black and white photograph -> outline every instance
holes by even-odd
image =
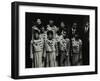
[[[95,6],[68,5],[41,3],[21,2],[13,2],[12,5],[12,43],[12,50],[11,63],[12,67],[11,72],[11,77],[15,79],[34,78],[51,77],[62,76],[83,75],[93,74],[97,74],[97,7]]]
[[[89,32],[90,25],[89,19],[89,15],[75,15],[65,14],[53,14],[35,13],[31,13],[27,12],[25,13],[26,21],[26,40],[25,44],[26,44],[25,50],[26,56],[26,68],[36,68],[49,67],[53,67],[74,66],[89,65],[89,41],[90,43]]]

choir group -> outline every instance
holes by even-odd
[[[55,25],[54,26],[54,22],[53,20],[49,20],[49,24],[45,26],[42,25],[42,23],[41,19],[37,19],[36,22],[37,23],[33,26],[32,27],[32,38],[30,42],[30,57],[32,60],[32,67],[36,68],[39,67],[49,67],[66,66],[74,66],[81,65],[83,64],[82,59],[83,59],[82,50],[82,45],[83,43],[77,31],[77,24],[79,23],[73,23],[71,28],[71,32],[70,34],[68,28],[63,21],[61,22],[59,27]],[[86,26],[86,30],[88,30],[88,26]]]

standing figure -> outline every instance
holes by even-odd
[[[42,57],[44,50],[44,43],[43,39],[40,38],[40,32],[38,30],[34,30],[33,35],[33,40],[31,42],[32,47],[33,61],[33,65],[31,66],[38,67],[42,67]]]
[[[85,65],[89,65],[89,22],[86,22],[84,26],[83,33],[82,34],[83,46],[83,64]]]
[[[72,53],[71,54],[72,58],[71,56],[72,64],[73,65],[81,65],[83,63],[81,62],[82,56],[82,42],[80,38],[79,40],[78,34],[76,34],[74,35],[76,36],[71,39],[72,43]]]
[[[59,58],[60,62],[60,66],[69,66],[70,64],[69,58],[70,46],[70,41],[67,34],[66,30],[63,30],[62,37],[63,38],[59,41],[58,46],[59,54],[60,60]]]
[[[56,60],[57,46],[56,41],[53,37],[53,31],[47,31],[47,38],[45,42],[46,56],[46,66],[49,67],[55,67],[56,65]]]

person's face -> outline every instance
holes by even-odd
[[[75,33],[76,32],[77,24],[78,23],[73,23],[72,29],[72,33]]]
[[[48,37],[49,40],[52,40],[53,39],[53,35],[51,34],[49,34]]]
[[[44,26],[43,28],[42,26],[41,31],[44,32],[45,30]]]
[[[89,29],[89,24],[90,23],[86,22],[85,27],[85,31],[86,33]]]
[[[73,23],[73,27],[72,25],[73,28],[77,28],[77,23]]]
[[[61,22],[61,27],[65,27],[65,26],[64,22]]]
[[[72,28],[72,33],[75,33],[76,32],[76,28]]]
[[[85,26],[85,31],[87,31],[89,27],[89,23],[87,22]]]
[[[41,20],[39,19],[37,19],[37,24],[41,24]]]
[[[76,41],[78,39],[78,35],[75,35]]]
[[[53,20],[50,20],[49,23],[51,25],[53,25],[54,21],[53,23]]]
[[[57,31],[59,31],[59,27],[57,27]]]
[[[39,39],[39,33],[36,32],[34,35],[34,37],[35,39]]]
[[[66,31],[63,31],[63,37],[66,37],[66,33],[67,35]]]

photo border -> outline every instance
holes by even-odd
[[[32,78],[37,78],[48,77],[52,77],[65,76],[80,75],[96,74],[97,74],[97,50],[98,52],[97,43],[98,45],[97,36],[98,38],[97,33],[97,23],[98,25],[97,16],[97,11],[98,11],[96,6],[85,6],[77,5],[79,6],[75,5],[66,5],[56,4],[40,3],[23,2],[22,2],[12,2],[11,13],[12,13],[11,20],[12,26],[11,31],[12,29],[11,36],[12,34],[11,43],[11,48],[12,46],[11,53],[11,77],[15,79],[19,79]],[[77,9],[75,8],[80,9],[90,9],[95,10],[95,71],[84,72],[70,73],[65,73],[53,74],[37,75],[20,76],[19,75],[19,7],[20,5],[29,6],[38,6],[51,7],[66,8],[72,8]]]

